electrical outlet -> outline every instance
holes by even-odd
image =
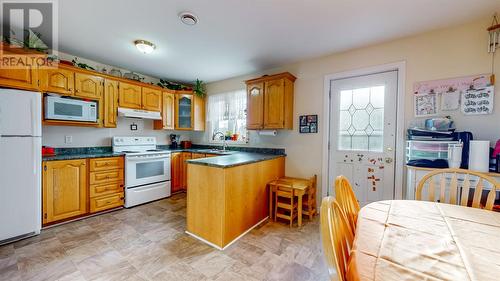
[[[72,136],[65,136],[65,143],[67,144],[71,144],[73,139]]]

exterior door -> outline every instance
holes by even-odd
[[[251,130],[262,129],[263,127],[263,120],[264,98],[264,82],[259,82],[261,83],[249,84],[247,87],[247,129]]]
[[[388,72],[330,81],[330,88],[331,97],[330,102],[330,135],[329,186],[332,187],[336,176],[343,175],[348,178],[361,205],[376,201],[394,198],[395,167],[394,163],[396,142],[397,71]]]

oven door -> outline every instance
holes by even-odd
[[[142,155],[126,156],[126,181],[125,179],[126,188],[130,188],[170,180],[170,154],[151,154],[149,155]]]

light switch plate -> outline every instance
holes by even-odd
[[[65,143],[67,144],[71,144],[73,139],[72,140],[72,136],[65,136]]]

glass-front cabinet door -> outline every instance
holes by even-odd
[[[176,116],[175,129],[182,130],[193,130],[193,95],[189,94],[179,94],[176,99],[176,108],[175,112]]]

